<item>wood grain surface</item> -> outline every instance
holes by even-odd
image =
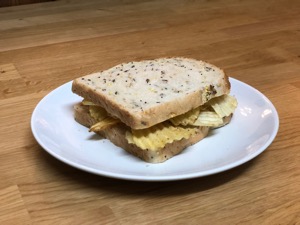
[[[294,224],[300,224],[300,4],[299,0],[254,0],[250,1],[230,0],[199,0],[161,0],[152,1],[124,0],[99,1],[61,0],[46,3],[0,8],[0,179],[0,224],[199,224]],[[206,177],[184,181],[147,183],[119,180],[93,175],[71,167],[53,158],[40,147],[31,133],[30,122],[32,112],[39,101],[55,88],[77,77],[108,68],[120,62],[161,57],[166,56],[185,56],[208,61],[224,69],[228,75],[255,87],[267,96],[277,108],[280,118],[280,127],[277,137],[265,152],[250,162],[229,171]]]

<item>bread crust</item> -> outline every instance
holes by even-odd
[[[166,146],[158,151],[144,150],[133,144],[129,144],[125,136],[126,132],[131,130],[129,127],[122,123],[118,123],[98,133],[100,135],[105,138],[110,140],[113,144],[125,150],[129,153],[147,162],[152,163],[159,163],[163,162],[172,157],[182,152],[186,148],[198,142],[208,135],[209,129],[208,127],[200,127],[195,135],[188,139],[183,139],[166,144]],[[85,106],[79,103],[74,106],[74,117],[77,122],[87,127],[89,127],[96,123],[95,119],[91,117],[88,111],[88,106]]]
[[[72,91],[84,98],[96,104],[101,106],[110,114],[115,117],[120,119],[126,125],[134,129],[142,129],[147,128],[164,121],[170,118],[184,113],[203,104],[210,99],[224,94],[228,94],[230,90],[230,83],[224,71],[211,64],[201,61],[185,58],[170,58],[170,59],[183,64],[184,65],[191,65],[197,69],[201,70],[198,75],[195,71],[191,76],[199,76],[199,80],[201,79],[200,72],[206,71],[208,77],[211,70],[214,78],[205,78],[214,80],[206,83],[210,85],[201,85],[199,81],[199,88],[195,88],[195,82],[191,82],[190,86],[195,90],[178,95],[170,92],[170,95],[174,96],[167,101],[161,102],[157,104],[148,102],[143,100],[144,105],[140,105],[138,109],[134,109],[130,108],[129,104],[124,104],[123,100],[116,101],[118,91],[125,88],[121,84],[114,89],[112,89],[112,95],[117,95],[112,97],[107,94],[107,89],[114,87],[115,83],[106,86],[97,81],[93,82],[98,77],[110,77],[113,81],[117,79],[117,75],[114,75],[113,71],[117,69],[122,70],[117,66],[106,71],[106,73],[97,73],[73,80]],[[141,95],[151,95],[151,89],[140,81],[141,89]],[[152,61],[147,60],[142,62],[150,63],[154,62],[158,65],[162,62],[166,62],[168,58],[163,58]],[[146,73],[141,72],[136,78],[144,77],[144,80],[149,80]],[[128,95],[131,89],[126,89],[123,97]],[[126,63],[122,68],[129,65],[131,63]],[[159,96],[152,99],[160,100]],[[182,70],[180,70],[182,75],[186,75]],[[189,81],[187,76],[185,82]],[[178,84],[178,88],[183,85]],[[185,88],[190,88],[187,84]],[[106,92],[101,91],[105,89]],[[133,65],[139,65],[138,63]],[[164,92],[168,94],[169,92]]]

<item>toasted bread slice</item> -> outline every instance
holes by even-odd
[[[147,128],[166,120],[189,111],[203,104],[212,98],[230,93],[230,84],[228,78],[222,70],[215,66],[205,62],[186,58],[161,58],[154,60],[148,60],[137,62],[124,63],[111,68],[105,71],[88,75],[74,80],[72,86],[73,92],[94,103],[101,106],[111,115],[119,119],[128,126],[134,129],[142,129]]]
[[[128,126],[122,123],[118,123],[110,127],[97,133],[105,138],[109,139],[115,145],[122,148],[131,154],[142,159],[147,162],[154,163],[159,163],[163,162],[172,157],[182,152],[187,147],[196,143],[208,135],[209,127],[199,127],[195,135],[187,139],[182,139],[165,145],[165,147],[161,149],[156,151],[150,150],[144,150],[133,144],[129,144],[126,138],[126,132],[131,130]],[[89,128],[91,126],[97,122],[89,113],[88,106],[85,106],[79,103],[74,106],[74,116],[76,121],[81,124]]]

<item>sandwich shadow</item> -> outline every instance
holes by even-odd
[[[106,139],[101,136],[95,133],[91,133],[91,134],[88,138],[88,140],[95,140],[96,141]]]

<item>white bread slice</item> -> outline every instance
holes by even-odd
[[[208,135],[209,127],[199,127],[198,131],[195,135],[188,139],[182,139],[168,144],[163,148],[158,151],[144,150],[133,144],[129,144],[125,137],[126,131],[130,131],[129,127],[122,123],[118,123],[98,133],[100,135],[108,139],[117,146],[122,148],[131,154],[142,159],[147,162],[154,163],[159,163],[163,162],[172,157],[182,152],[187,147],[196,143]],[[79,103],[74,106],[74,117],[77,122],[87,127],[91,126],[97,122],[94,118],[91,117],[89,113],[88,106],[85,106]]]
[[[72,86],[73,92],[94,103],[103,107],[112,116],[118,118],[128,126],[134,129],[142,129],[147,128],[173,117],[184,113],[203,104],[212,98],[230,93],[230,84],[228,78],[222,70],[215,66],[205,62],[186,58],[161,58],[159,59],[125,63],[116,66],[104,71],[88,75],[74,80]]]

